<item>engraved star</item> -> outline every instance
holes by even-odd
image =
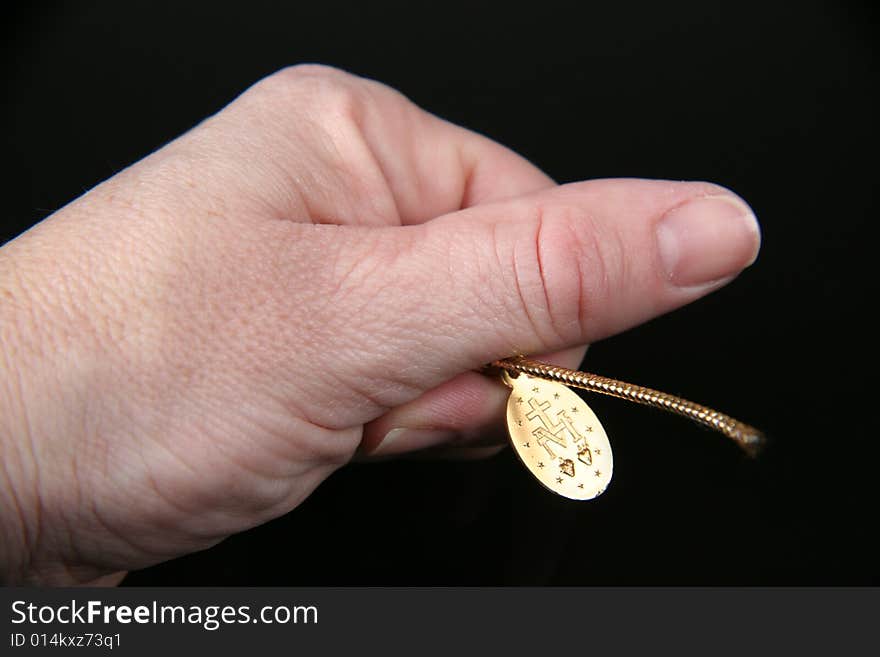
[[[557,477],[556,479],[557,483],[559,483],[561,484],[563,480],[562,479],[561,477]]]
[[[596,455],[601,455],[601,451],[600,449],[596,449],[592,451],[594,451]]]
[[[540,391],[539,387],[533,387],[532,390],[534,393],[538,393]]]
[[[529,448],[530,447],[530,443],[528,442],[523,443],[523,445],[525,448]]]
[[[584,484],[583,483],[579,483],[578,486],[578,488],[582,489],[584,488]]]
[[[543,463],[544,462],[539,462],[538,465],[539,468],[543,468],[545,467]]]
[[[592,432],[593,430],[592,426],[586,426],[585,429],[586,432]]]
[[[522,426],[522,420],[520,419],[519,418],[516,422],[518,426]]]
[[[579,412],[577,407],[572,407],[571,410],[572,413],[576,413]]]
[[[517,399],[517,403],[520,404],[524,403],[523,402],[523,398],[522,397],[518,397]]]
[[[558,393],[554,393],[554,399],[558,399],[560,398],[560,394]]]
[[[595,470],[595,476],[600,478],[601,474],[600,470]]]

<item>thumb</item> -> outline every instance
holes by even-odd
[[[445,215],[421,225],[387,229],[386,244],[364,256],[362,270],[371,273],[358,282],[357,306],[347,309],[363,338],[361,355],[346,362],[347,375],[378,408],[373,416],[416,399],[420,394],[495,359],[516,353],[535,354],[552,352],[595,341],[687,303],[727,283],[755,259],[760,243],[759,227],[749,207],[733,193],[712,184],[619,179],[570,184]],[[446,406],[433,397],[431,407],[441,409]],[[454,388],[441,394],[456,395]]]

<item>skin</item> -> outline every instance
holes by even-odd
[[[175,141],[103,183],[0,249],[0,574],[9,583],[116,583],[125,572],[198,550],[292,510],[332,472],[352,460],[418,452],[480,455],[498,438],[506,389],[474,371],[493,359],[524,352],[576,368],[587,344],[694,300],[731,280],[758,253],[759,231],[747,206],[728,190],[708,183],[634,180],[597,180],[560,186],[522,158],[494,142],[428,114],[388,87],[326,67],[306,66],[282,70],[256,84],[223,110]]]

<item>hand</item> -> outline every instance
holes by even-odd
[[[756,256],[760,233],[749,207],[727,190],[707,183],[603,179],[560,186],[520,157],[489,140],[432,116],[381,84],[322,67],[306,66],[282,71],[258,83],[222,111],[162,149],[107,181],[0,249],[0,558],[6,580],[56,584],[119,580],[119,573],[201,549],[293,509],[330,473],[358,454],[394,455],[434,446],[473,446],[500,424],[506,397],[505,388],[475,372],[482,364],[520,351],[576,368],[586,344],[684,304],[729,281]]]

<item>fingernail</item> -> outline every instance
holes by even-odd
[[[760,230],[754,214],[743,202],[731,195],[717,195],[692,200],[671,210],[662,218],[657,227],[657,238],[661,256],[669,280],[676,285],[684,287],[709,283],[732,276],[751,264],[756,258],[760,244]]]
[[[382,456],[393,455],[422,449],[449,442],[456,436],[456,432],[447,430],[396,428],[388,432],[371,455]]]

